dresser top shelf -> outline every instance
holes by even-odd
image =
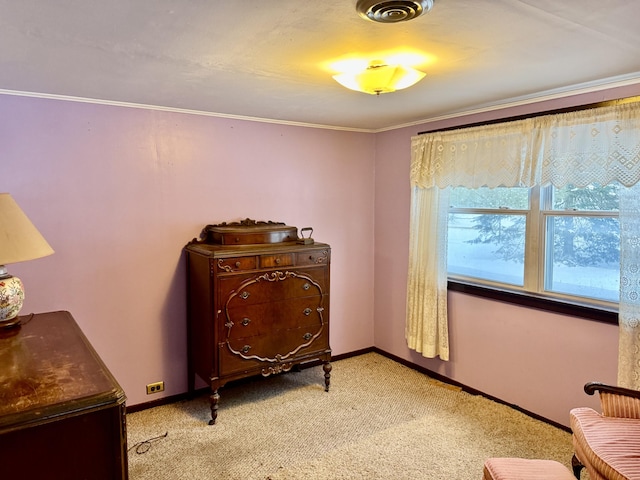
[[[282,222],[264,221],[256,221],[248,218],[238,222],[223,223],[215,225],[206,225],[200,235],[200,239],[194,239],[186,245],[186,249],[203,255],[219,257],[253,254],[276,254],[284,251],[289,252],[301,249],[321,248],[329,248],[327,244],[315,243],[310,236],[306,238],[298,237],[297,227],[289,226]],[[305,231],[313,231],[310,227],[302,228],[301,233]]]
[[[237,222],[224,222],[220,224],[212,225],[206,225],[203,229],[200,235],[201,242],[210,244],[231,245],[277,244],[283,243],[294,242],[298,241],[297,227],[289,226],[282,222],[266,221],[257,221],[248,218]]]

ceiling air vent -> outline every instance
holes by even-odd
[[[358,0],[356,4],[356,9],[360,16],[369,20],[382,23],[395,23],[403,21],[407,21],[420,16],[429,11],[433,6],[433,0],[408,1],[402,0]]]

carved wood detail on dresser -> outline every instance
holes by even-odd
[[[198,239],[191,240],[185,248],[187,264],[188,350],[188,392],[195,391],[196,375],[210,384],[211,425],[216,423],[220,388],[230,381],[257,375],[268,376],[285,372],[302,363],[319,360],[323,364],[325,392],[329,390],[331,366],[331,350],[329,344],[329,314],[330,246],[297,235],[297,228],[276,222],[263,222],[247,219],[240,222],[206,225]]]

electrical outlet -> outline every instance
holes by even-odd
[[[147,394],[152,394],[164,391],[164,381],[159,381],[161,382],[157,382],[149,384],[146,387]]]

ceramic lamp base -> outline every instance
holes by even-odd
[[[0,277],[0,329],[15,327],[20,324],[18,314],[23,306],[24,298],[24,290],[23,285],[20,279],[10,275],[6,274]]]

